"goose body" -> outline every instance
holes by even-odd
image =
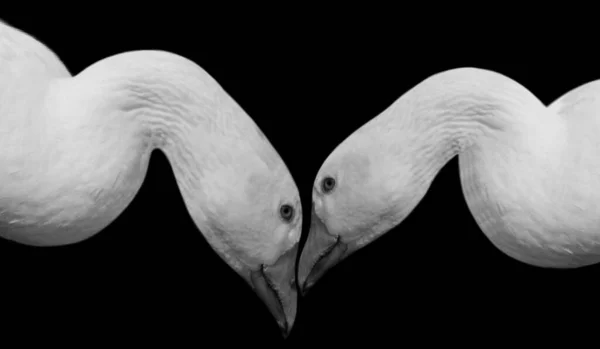
[[[307,244],[300,259],[299,280],[306,290],[329,268],[351,253],[397,225],[412,211],[425,194],[437,173],[451,159],[458,154],[462,188],[468,206],[480,228],[494,245],[508,255],[522,262],[540,267],[573,268],[600,262],[600,86],[600,82],[588,83],[564,95],[549,106],[545,106],[527,89],[510,78],[494,72],[476,68],[460,68],[433,75],[406,93],[379,115],[362,126],[339,145],[324,162],[316,178],[313,191],[313,221]]]
[[[289,332],[295,316],[296,294],[292,284],[294,263],[301,226],[301,209],[297,188],[284,163],[254,122],[207,72],[188,59],[171,53],[159,51],[138,51],[119,54],[99,61],[73,77],[55,54],[34,38],[4,23],[0,23],[0,236],[21,243],[39,246],[53,246],[77,243],[94,235],[111,223],[130,203],[142,185],[152,149],[159,149],[165,153],[171,163],[179,189],[192,219],[214,249],[226,262],[248,281],[266,303],[285,332]]]

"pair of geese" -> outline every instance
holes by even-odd
[[[123,53],[101,60],[73,78],[57,56],[34,37],[0,22],[0,236],[26,245],[49,246],[71,244],[87,239],[109,225],[132,201],[145,177],[151,150],[159,148],[169,157],[180,191],[192,219],[219,256],[248,281],[276,318],[285,335],[290,331],[296,314],[295,264],[303,220],[298,190],[282,159],[252,120],[207,72],[182,56],[160,51],[140,51]],[[503,75],[480,69],[460,68],[433,75],[403,95],[386,110],[353,133],[332,152],[321,167],[314,182],[311,228],[298,265],[298,282],[305,291],[333,265],[403,221],[424,196],[437,172],[453,157],[459,153],[462,188],[469,207],[482,231],[497,248],[519,261],[540,267],[573,268],[600,262],[600,116],[600,81],[585,84],[546,107],[527,89]]]

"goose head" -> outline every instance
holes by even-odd
[[[365,132],[363,128],[354,133],[338,146],[327,158],[319,170],[313,185],[311,223],[309,235],[301,255],[298,273],[298,282],[304,293],[329,269],[377,236],[392,228],[401,220],[403,195],[401,188],[410,183],[411,177],[401,175],[402,166],[392,167],[386,152],[382,151],[383,144],[376,138]]]
[[[272,157],[274,168],[266,170],[262,160],[246,153],[243,158],[239,158],[234,168],[222,168],[210,174],[210,185],[206,185],[204,190],[205,200],[200,201],[197,206],[190,205],[190,212],[195,212],[194,219],[197,225],[220,256],[249,283],[266,305],[277,321],[285,338],[291,330],[296,316],[297,293],[295,279],[295,267],[302,222],[302,211],[297,188],[290,174],[279,158]]]
[[[165,153],[171,164],[182,196],[191,218],[212,247],[225,262],[246,280],[268,307],[286,336],[291,330],[296,313],[295,261],[302,223],[302,212],[297,188],[284,162],[255,123],[207,72],[186,58],[164,51],[139,51],[123,53],[100,60],[73,77],[51,50],[27,34],[0,22],[0,237],[20,243],[35,246],[55,246],[79,243],[102,231],[130,204],[145,178],[151,151],[157,149]]]

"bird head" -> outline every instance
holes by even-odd
[[[233,151],[237,146],[220,142],[221,146],[228,149],[228,156],[222,155],[221,159],[213,158],[214,163],[208,161],[204,166],[213,170],[203,173],[202,184],[203,199],[198,207],[191,203],[187,206],[192,210],[198,210],[191,215],[198,218],[197,224],[211,245],[227,263],[245,279],[265,303],[277,321],[284,335],[288,335],[293,325],[296,313],[297,292],[295,277],[296,259],[302,224],[302,212],[298,190],[288,170],[272,148],[265,146],[261,152],[247,145],[239,147],[239,152]],[[212,156],[219,155],[219,150],[215,148]]]
[[[408,213],[418,194],[413,191],[415,178],[410,159],[406,157],[410,152],[397,152],[397,148],[387,141],[385,135],[369,127],[362,127],[340,144],[327,158],[318,172],[314,184],[312,196],[313,200],[310,231],[299,262],[298,281],[302,292],[306,293],[325,272],[360,248],[369,243],[398,224]]]

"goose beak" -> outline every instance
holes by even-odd
[[[341,240],[340,236],[331,235],[325,225],[316,214],[313,204],[311,219],[311,226],[308,237],[300,258],[298,276],[301,293],[305,295],[308,291],[325,273],[329,269],[335,265],[347,255],[348,249],[348,245]]]
[[[297,291],[295,277],[295,263],[297,255],[298,246],[297,244],[285,253],[272,265],[264,265],[258,270],[251,272],[251,283],[256,292],[267,306],[272,314],[275,318],[282,332],[283,337],[287,338],[293,326],[296,314],[297,306]]]

